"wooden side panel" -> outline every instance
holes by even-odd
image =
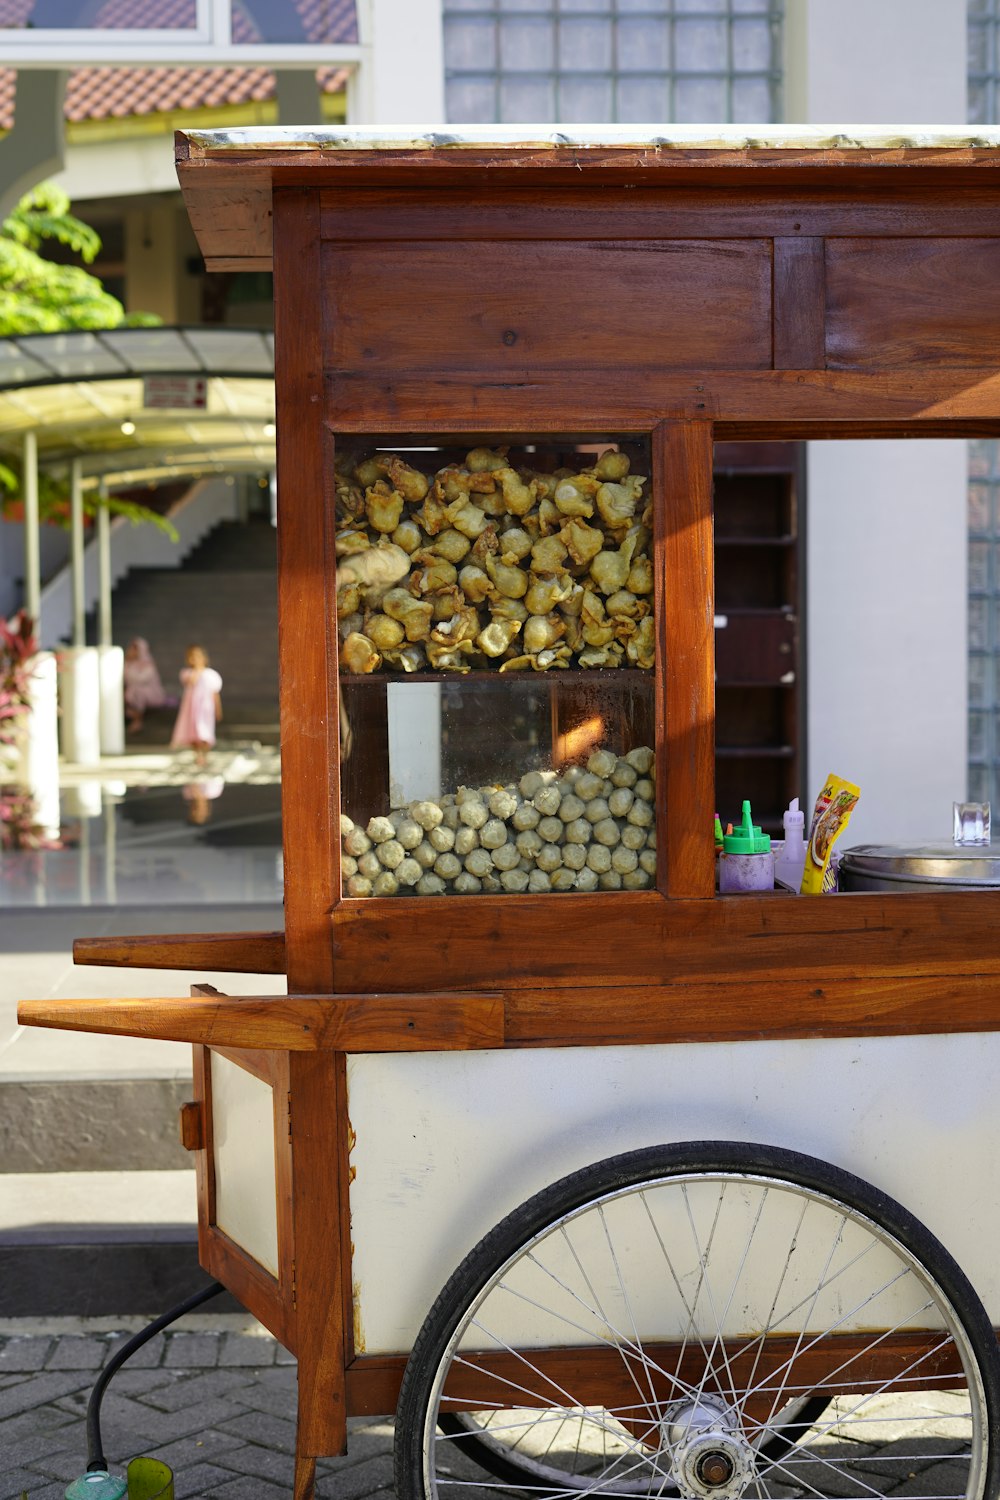
[[[225,1054],[240,1066],[249,1065],[255,1076],[264,1076],[275,1091],[276,1170],[278,1201],[279,1280],[274,1278],[216,1226],[216,1197],[210,1049],[199,1045],[194,1047],[194,1086],[204,1125],[203,1145],[195,1154],[198,1205],[198,1240],[200,1265],[223,1284],[287,1347],[294,1350],[294,1333],[289,1215],[290,1195],[287,1166],[282,1162],[282,1146],[287,1150],[287,1060],[283,1054],[256,1052],[251,1059],[233,1050]]]
[[[817,237],[777,237],[774,242],[774,368],[779,369],[822,368],[825,360],[824,329],[825,314],[824,241]]]
[[[714,894],[714,844],[708,835],[714,816],[714,603],[712,487],[713,439],[711,423],[662,424],[654,434],[654,473],[659,479],[657,498],[660,509],[657,519],[658,654],[662,665],[657,677],[661,785],[666,795],[658,798],[657,844],[660,887],[671,897],[708,898]]]
[[[326,487],[332,484],[332,451],[323,426],[322,381],[324,301],[322,293],[318,194],[303,189],[275,194],[275,352],[278,484],[279,658],[283,776],[283,829],[288,992],[329,992],[333,986],[327,915],[337,896],[333,854],[339,806],[337,758],[333,747],[339,715],[330,688],[336,681],[336,646],[328,621],[325,592],[334,567],[327,532]]]
[[[771,361],[771,243],[758,239],[734,241],[507,242],[436,242],[329,244],[324,247],[323,274],[336,306],[329,358],[336,370],[485,370],[510,380],[525,380],[537,368],[607,374],[638,359],[670,368],[768,367]]]
[[[930,240],[851,238],[826,242],[826,276],[828,315],[826,350],[830,368],[853,370],[919,365],[994,368],[1000,363],[1000,238],[939,238]]]

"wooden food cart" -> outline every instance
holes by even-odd
[[[924,1386],[968,1390],[968,1460],[958,1495],[998,1494],[1000,1276],[992,1252],[1000,1222],[992,1085],[1000,1058],[1000,931],[993,894],[715,895],[712,446],[716,441],[1000,434],[1000,148],[956,137],[826,140],[808,130],[743,140],[735,127],[712,140],[637,138],[633,131],[392,136],[360,130],[188,132],[177,140],[180,182],[209,270],[275,270],[285,933],[84,942],[79,961],[287,974],[288,997],[239,999],[198,987],[189,999],[31,1002],[25,1022],[194,1042],[197,1098],[182,1123],[198,1162],[200,1259],[299,1359],[296,1497],[312,1495],[316,1457],[344,1450],[348,1415],[394,1411],[402,1382],[397,1482],[403,1500],[430,1500],[474,1471],[539,1494],[754,1496],[795,1481],[795,1441],[837,1393],[853,1402]]]

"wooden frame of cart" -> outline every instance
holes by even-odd
[[[712,456],[714,440],[995,434],[1000,428],[1000,149],[988,144],[860,142],[851,147],[813,143],[463,142],[247,132],[179,137],[181,184],[209,269],[275,269],[279,509],[279,590],[286,915],[285,933],[85,941],[79,961],[288,974],[288,997],[240,999],[199,988],[187,999],[31,1002],[26,1022],[193,1041],[197,1100],[183,1114],[186,1143],[198,1154],[200,1259],[299,1357],[300,1383],[296,1495],[310,1494],[316,1457],[342,1449],[347,1415],[392,1409],[410,1339],[432,1290],[493,1221],[536,1188],[589,1159],[659,1140],[768,1138],[861,1171],[864,1157],[851,1110],[892,1073],[907,1117],[874,1176],[946,1239],[957,1211],[946,1163],[958,1140],[980,1171],[980,1205],[953,1247],[1000,1325],[1000,1292],[978,1250],[996,1231],[984,1204],[1000,1202],[983,1125],[994,1063],[1000,947],[992,894],[717,899],[714,882]],[[643,441],[648,445],[657,664],[651,693],[655,757],[655,886],[622,892],[351,899],[342,895],[338,830],[341,802],[335,502],[336,441],[370,438],[380,450]],[[782,1100],[758,1131],[749,1080],[780,1076]],[[380,1309],[389,1252],[406,1247],[407,1273]],[[408,1103],[381,1126],[371,1104],[390,1091]],[[484,1169],[485,1125],[511,1143]],[[440,1156],[448,1139],[472,1142],[446,1174]],[[395,1203],[387,1211],[387,1171],[406,1158]],[[415,1117],[427,1127],[416,1157],[403,1151]],[[826,1127],[802,1117],[812,1096]],[[504,1108],[526,1131],[500,1129]],[[440,1211],[441,1236],[419,1225]]]

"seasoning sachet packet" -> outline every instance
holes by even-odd
[[[835,878],[831,863],[833,845],[847,824],[860,796],[859,787],[840,777],[829,774],[815,804],[810,829],[800,890],[800,894],[813,894],[829,892],[835,888]]]

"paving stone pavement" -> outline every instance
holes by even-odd
[[[283,1500],[291,1494],[296,1388],[295,1360],[264,1331],[168,1331],[137,1352],[113,1378],[102,1404],[102,1437],[112,1469],[121,1473],[130,1458],[143,1454],[159,1458],[174,1470],[176,1500]],[[86,1470],[85,1412],[95,1378],[111,1353],[136,1329],[131,1319],[128,1332],[0,1332],[0,1500],[62,1500],[68,1483]],[[317,1492],[321,1500],[393,1500],[390,1420],[352,1419],[349,1456],[319,1462]]]
[[[278,1500],[291,1494],[296,1386],[295,1360],[258,1326],[239,1318],[220,1317],[214,1327],[204,1318],[196,1331],[169,1330],[151,1341],[115,1375],[102,1404],[102,1435],[112,1468],[120,1473],[131,1458],[144,1453],[160,1459],[174,1470],[176,1500]],[[20,1330],[13,1319],[0,1326],[0,1500],[62,1500],[67,1484],[86,1468],[85,1411],[98,1370],[143,1320],[132,1319],[123,1330],[87,1327],[83,1319]],[[832,1438],[805,1461],[798,1449],[794,1472],[776,1470],[766,1491],[776,1500],[786,1497],[944,1497],[964,1494],[964,1472],[948,1458],[964,1450],[961,1438],[939,1425],[935,1436],[899,1438],[886,1429],[886,1443]],[[392,1422],[387,1418],[352,1419],[348,1456],[318,1463],[317,1493],[321,1500],[392,1500]],[[458,1484],[455,1500],[497,1492]],[[823,1460],[848,1459],[857,1482]],[[928,1402],[928,1434],[942,1421]],[[893,1418],[888,1405],[881,1420]]]

